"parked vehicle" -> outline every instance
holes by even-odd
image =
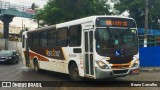
[[[19,61],[19,55],[16,50],[1,50],[0,53],[0,62],[5,62],[15,64],[13,63],[18,63]]]

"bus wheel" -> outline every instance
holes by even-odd
[[[72,64],[69,69],[69,71],[70,77],[72,81],[82,81],[82,77],[79,76],[79,73],[78,68],[76,64]]]
[[[34,71],[36,72],[40,72],[39,66],[38,65],[38,61],[36,61],[38,60],[34,61]]]

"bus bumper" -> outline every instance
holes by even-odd
[[[95,75],[96,73],[95,78],[96,79],[110,78],[115,77],[121,77],[129,75],[138,75],[139,73],[139,68],[131,68],[127,69],[129,68],[125,69],[119,69],[115,70],[107,69],[102,69],[98,67],[95,68]]]

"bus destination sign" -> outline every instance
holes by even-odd
[[[105,23],[106,25],[111,26],[116,26],[123,27],[127,27],[127,21],[114,20],[106,20]]]
[[[136,27],[136,26],[135,22],[131,19],[117,18],[98,18],[96,21],[96,26],[99,27],[128,27],[133,28],[131,27]]]

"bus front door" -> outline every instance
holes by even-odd
[[[24,34],[23,36],[23,40],[24,46],[23,45],[24,49],[24,52],[23,50],[24,56],[25,57],[21,59],[25,59],[25,63],[28,68],[30,63],[29,58],[29,48],[27,36],[26,38]]]
[[[93,62],[93,32],[90,28],[90,30],[85,30],[84,33],[84,43],[85,49],[84,47],[84,52],[85,66],[84,64],[85,68],[85,76],[94,76],[94,69],[93,65],[94,67]]]

